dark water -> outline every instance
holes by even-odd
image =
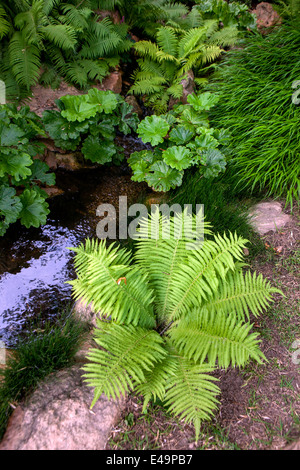
[[[16,343],[20,334],[28,329],[30,323],[38,317],[54,321],[61,306],[71,301],[71,286],[64,282],[75,277],[73,266],[73,253],[66,248],[78,245],[88,237],[96,237],[96,226],[99,220],[96,215],[96,208],[103,203],[109,203],[118,208],[118,196],[127,196],[129,201],[138,201],[145,189],[144,185],[140,185],[131,181],[131,177],[126,167],[106,168],[101,168],[71,173],[61,172],[56,175],[57,185],[65,190],[65,194],[49,200],[50,208],[47,224],[37,229],[33,228],[28,229],[17,224],[11,227],[5,236],[0,239],[0,340],[4,341],[7,347],[13,347]]]

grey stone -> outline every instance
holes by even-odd
[[[118,401],[109,401],[103,394],[91,411],[90,407],[93,397],[93,388],[87,386],[83,381],[81,366],[76,365],[70,368],[51,375],[38,386],[26,403],[19,405],[14,411],[9,421],[8,427],[0,446],[0,450],[104,450],[112,429],[117,424],[122,410],[125,405],[125,398]]]
[[[88,325],[92,327],[96,327],[97,323],[97,319],[98,317],[96,312],[95,311],[92,303],[87,304],[83,299],[80,299],[75,302],[72,313],[78,320],[88,324]]]
[[[291,220],[290,216],[282,211],[282,207],[280,203],[275,201],[268,202],[263,202],[259,203],[252,208],[249,214],[250,218],[250,222],[254,228],[261,236],[270,231],[276,232],[279,229],[285,226]]]

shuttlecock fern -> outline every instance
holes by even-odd
[[[237,39],[238,30],[234,28],[224,28],[220,31],[217,20],[205,20],[200,26],[190,28],[186,30],[179,27],[163,26],[156,32],[156,42],[146,40],[137,42],[134,46],[136,52],[141,58],[137,60],[139,67],[133,74],[134,83],[130,90],[132,94],[145,95],[146,101],[158,114],[166,111],[171,97],[176,99],[181,98],[183,91],[182,80],[190,70],[197,72],[202,67],[218,58],[224,50],[225,46],[232,45]]]
[[[244,366],[250,359],[262,364],[264,356],[259,347],[258,333],[253,333],[249,318],[250,311],[257,315],[272,302],[272,294],[278,291],[259,275],[243,274],[243,249],[247,241],[233,234],[227,237],[218,235],[209,240],[204,236],[210,232],[209,225],[195,216],[188,216],[187,211],[170,218],[161,216],[158,211],[142,221],[137,235],[135,255],[113,244],[107,247],[104,241],[88,241],[74,249],[77,278],[70,282],[75,297],[92,303],[99,316],[98,325],[95,331],[95,340],[99,348],[91,349],[87,357],[89,361],[84,367],[86,382],[96,390],[93,405],[102,394],[115,398],[134,390],[144,396],[144,410],[150,400],[159,398],[172,413],[193,424],[198,438],[202,420],[209,419],[217,408],[220,390],[212,373],[217,367]]]

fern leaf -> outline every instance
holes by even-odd
[[[143,266],[148,273],[151,284],[156,294],[156,301],[155,301],[158,318],[165,320],[166,315],[173,289],[173,278],[179,270],[182,264],[186,264],[188,257],[188,252],[187,248],[195,236],[196,228],[198,229],[198,233],[208,234],[210,225],[199,218],[197,223],[196,216],[188,217],[187,212],[180,213],[169,219],[161,215],[157,209],[148,219],[143,219],[140,224],[139,235],[141,239],[137,241],[137,248],[135,257],[139,265]]]
[[[129,255],[123,251],[115,248],[113,244],[107,249],[105,245],[105,241],[94,241],[86,240],[85,245],[83,244],[76,248],[71,249],[76,252],[75,261],[75,265],[78,276],[75,280],[69,282],[73,287],[74,297],[78,299],[82,297],[88,303],[92,302],[96,311],[102,316],[106,317],[110,316],[115,322],[120,323],[138,325],[145,327],[154,327],[156,323],[152,309],[153,295],[147,284],[147,277],[141,269],[128,265]],[[118,283],[119,279],[123,279],[123,282]]]
[[[94,340],[101,349],[91,349],[88,354],[87,358],[90,362],[84,366],[86,381],[90,386],[95,387],[94,399],[91,406],[92,407],[103,392],[109,398],[118,398],[134,388],[134,384],[145,383],[145,372],[151,372],[157,362],[161,362],[167,354],[161,336],[153,330],[149,330],[138,327],[119,325],[112,323],[99,322],[98,327],[95,331]]]
[[[62,50],[65,51],[74,49],[77,42],[76,31],[70,26],[66,24],[65,25],[61,24],[50,24],[41,27],[41,31],[43,35],[46,39],[54,44]]]
[[[26,37],[27,44],[33,44],[42,47],[42,36],[40,30],[40,26],[47,20],[43,13],[43,0],[38,0],[33,2],[31,8],[24,12],[17,14],[14,19],[14,23],[17,28],[21,30],[24,37]]]
[[[63,14],[60,18],[61,22],[69,25],[78,31],[82,31],[88,28],[88,19],[93,13],[92,9],[86,8],[79,9],[74,5],[70,4],[66,4],[62,6],[62,10]]]
[[[138,55],[142,56],[146,56],[154,60],[155,60],[159,51],[159,48],[157,44],[153,43],[150,41],[140,41],[136,43],[133,46]]]
[[[185,358],[177,356],[178,364],[177,373],[169,379],[167,392],[165,398],[165,406],[167,406],[170,412],[182,418],[188,423],[193,423],[195,430],[197,440],[199,436],[201,423],[203,420],[210,419],[214,411],[217,407],[218,401],[216,397],[220,392],[219,387],[214,384],[217,379],[208,374],[215,370],[212,366],[205,364],[197,365]]]
[[[269,306],[272,301],[272,294],[277,293],[283,295],[281,291],[271,286],[270,282],[260,274],[253,273],[252,276],[249,270],[244,275],[242,271],[228,272],[225,279],[220,280],[219,287],[212,297],[205,302],[205,306],[210,312],[215,314],[219,311],[222,311],[225,317],[229,312],[234,312],[237,318],[241,320],[250,319],[250,312],[256,317],[265,309]]]
[[[163,53],[170,57],[171,56],[175,58],[177,53],[177,50],[178,40],[175,33],[172,28],[165,27],[161,27],[158,31],[156,36],[157,42]]]
[[[173,325],[169,331],[169,335],[172,342],[182,355],[197,363],[203,363],[207,358],[210,364],[214,364],[218,361],[218,366],[226,368],[230,365],[235,366],[244,366],[250,358],[262,364],[262,359],[266,359],[260,350],[256,332],[249,335],[252,325],[239,322],[234,314],[228,314],[227,316],[220,314],[212,315],[204,308],[202,309],[192,309],[187,317],[183,318]]]
[[[14,76],[19,84],[26,86],[29,91],[30,86],[37,82],[40,70],[40,51],[37,46],[31,44],[29,45],[21,32],[16,31],[10,41],[9,45],[9,49],[10,62]]]
[[[172,296],[168,310],[169,320],[177,320],[184,312],[188,313],[190,306],[200,305],[209,298],[213,296],[213,292],[218,288],[220,278],[224,279],[229,269],[235,270],[235,259],[242,260],[242,250],[245,246],[246,240],[240,238],[236,235],[230,234],[229,239],[225,234],[222,238],[220,235],[214,237],[214,240],[205,240],[200,249],[190,251],[186,262],[174,276],[172,291]]]
[[[178,366],[178,361],[170,351],[162,360],[155,363],[153,369],[150,371],[144,371],[145,379],[143,383],[139,384],[135,387],[136,392],[141,393],[143,397],[144,401],[143,406],[143,412],[145,412],[148,404],[151,399],[156,400],[157,398],[163,401],[165,396],[166,391],[166,387],[170,376],[174,376],[177,370]]]
[[[0,39],[7,35],[10,30],[11,26],[11,24],[4,8],[0,5]]]

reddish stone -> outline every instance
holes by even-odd
[[[257,6],[254,12],[257,18],[257,27],[261,34],[266,34],[270,32],[275,26],[281,24],[281,19],[278,13],[274,9],[270,3],[266,2],[260,2]]]

